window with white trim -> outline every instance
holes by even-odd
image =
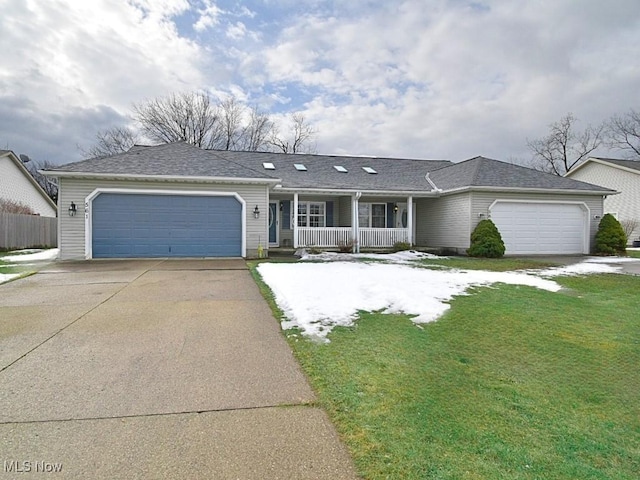
[[[326,202],[298,202],[298,226],[303,227],[326,227]]]
[[[386,224],[387,212],[386,213],[387,205],[384,203],[358,203],[358,212],[359,226],[363,228],[386,228]]]

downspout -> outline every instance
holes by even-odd
[[[296,250],[299,246],[298,243],[298,193],[294,193],[293,208],[293,216],[292,220],[293,224],[293,245]]]
[[[436,185],[430,178],[429,172],[427,172],[425,176],[425,180],[429,183],[432,188],[432,192],[440,192],[443,191],[436,186]]]

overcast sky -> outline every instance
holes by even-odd
[[[174,92],[202,89],[217,95],[230,94],[278,115],[300,110],[317,130],[317,153],[460,160],[479,155],[505,160],[530,158],[525,139],[543,136],[549,124],[571,111],[584,127],[640,106],[640,10],[637,0],[406,0],[353,0],[335,1],[303,0],[0,0],[0,146],[36,159],[64,163],[83,158],[78,146],[90,147],[98,130],[127,123],[132,103]]]

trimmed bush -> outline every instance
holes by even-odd
[[[467,252],[468,256],[491,258],[499,258],[503,256],[505,252],[505,247],[501,236],[496,226],[491,220],[486,219],[479,222],[471,235],[471,245]]]
[[[409,250],[411,249],[411,245],[407,242],[397,242],[393,244],[392,250],[393,252],[397,252]]]
[[[595,249],[598,254],[608,255],[625,254],[626,251],[627,237],[621,224],[612,214],[605,214],[601,219],[595,239]]]

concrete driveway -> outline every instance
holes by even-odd
[[[324,412],[313,405],[314,395],[281,334],[280,329],[242,260],[164,260],[98,261],[54,264],[33,276],[0,286],[0,460],[0,479],[36,475],[61,469],[55,478],[223,478],[289,479],[356,478],[351,460]]]

